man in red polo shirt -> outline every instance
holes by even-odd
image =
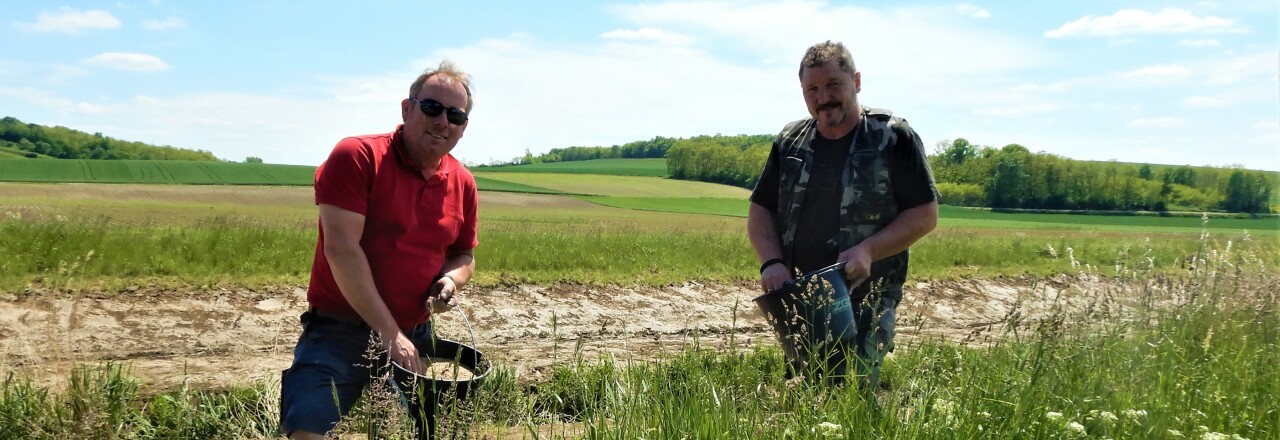
[[[457,293],[474,272],[473,250],[477,245],[477,190],[472,174],[449,154],[465,131],[472,105],[470,77],[447,61],[421,75],[411,84],[409,98],[400,101],[403,124],[391,133],[343,138],[316,172],[315,191],[321,227],[308,292],[309,311],[302,315],[303,330],[296,347],[294,363],[282,374],[281,431],[291,438],[323,438],[349,410],[379,369],[364,356],[372,338],[387,352],[377,365],[389,360],[416,372],[422,368],[414,341],[430,340],[429,314],[453,308]]]

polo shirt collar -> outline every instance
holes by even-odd
[[[421,175],[423,170],[412,159],[404,143],[403,124],[399,124],[394,132],[392,136],[392,149],[394,152],[396,160],[400,166],[404,167],[416,174]],[[441,160],[440,165],[434,175],[447,178],[457,165],[456,161],[452,160],[451,154],[446,154]]]

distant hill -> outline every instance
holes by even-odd
[[[557,162],[536,163],[520,165],[476,166],[470,167],[473,171],[480,172],[556,173],[575,174],[596,174],[630,176],[666,177],[668,173],[666,159],[660,158],[650,158],[646,159],[603,159]]]
[[[290,165],[232,163],[217,161],[150,160],[94,160],[72,159],[7,159],[0,157],[0,181],[17,182],[117,183],[243,185],[312,185],[316,167]]]
[[[23,158],[94,159],[117,160],[121,159],[154,160],[219,161],[210,151],[194,150],[119,140],[96,133],[91,134],[60,126],[47,126],[24,122],[12,117],[5,117],[0,120],[0,158],[13,157]]]

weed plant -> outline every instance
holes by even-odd
[[[1280,388],[1280,320],[1274,266],[1253,251],[1259,244],[1247,239],[1215,245],[1205,234],[1190,259],[1191,267],[1174,276],[1158,271],[1147,250],[1133,251],[1122,266],[1097,266],[1079,261],[1076,249],[1059,251],[1072,287],[1051,293],[1057,297],[1047,314],[1017,307],[1002,321],[962,339],[901,339],[882,376],[887,385],[875,390],[820,386],[801,380],[784,380],[782,354],[773,344],[720,351],[697,345],[654,362],[616,358],[584,359],[577,353],[558,366],[548,381],[521,388],[514,374],[500,366],[481,387],[477,397],[451,430],[494,438],[680,439],[812,439],[835,438],[942,439],[1015,438],[1038,439],[1270,439],[1280,437],[1280,411],[1274,392]],[[0,438],[251,438],[273,436],[276,383],[259,384],[231,391],[176,391],[154,396],[139,396],[137,382],[119,365],[110,364],[76,370],[65,391],[55,392],[9,376],[0,392]],[[357,432],[385,415],[360,409],[346,432]],[[1097,282],[1102,271],[1118,272],[1106,282]]]
[[[269,226],[225,216],[213,217],[187,225],[137,226],[115,224],[105,217],[90,221],[23,219],[20,214],[12,213],[0,220],[0,277],[0,290],[12,292],[32,291],[61,291],[88,286],[121,290],[140,283],[186,285],[232,284],[252,287],[265,284],[305,284],[315,250],[315,231],[294,226]],[[550,284],[555,282],[666,285],[694,281],[750,283],[755,280],[756,263],[743,230],[718,226],[649,225],[629,219],[583,220],[572,224],[535,218],[505,218],[484,224],[476,259],[482,267],[473,283],[478,287],[520,283]],[[1187,272],[1202,244],[1193,236],[1164,236],[1156,239],[1101,233],[1022,232],[994,234],[975,230],[942,229],[912,247],[912,278],[917,280],[1001,276],[1049,276],[1062,272],[1070,247],[1079,263],[1095,267],[1099,276],[1116,277],[1139,260],[1146,261],[1159,273]],[[1269,237],[1254,241],[1246,233],[1237,237],[1251,242],[1251,251],[1268,266],[1280,265],[1280,242]]]

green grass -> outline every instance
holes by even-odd
[[[602,159],[581,161],[558,162],[492,167],[473,167],[472,171],[491,172],[546,173],[589,174],[599,174],[623,176],[637,176],[666,177],[668,173],[666,159],[660,158],[650,159]]]
[[[58,182],[113,183],[269,185],[313,185],[315,167],[289,165],[229,163],[206,161],[95,160],[41,159],[0,159],[0,181],[17,182]]]
[[[551,189],[568,194],[582,194],[615,197],[660,197],[683,198],[736,198],[744,200],[748,197],[750,192],[745,189],[724,185],[652,177],[581,174],[527,173],[494,173],[477,171],[473,173],[479,177]]]
[[[109,289],[136,284],[139,277],[155,284],[191,285],[214,284],[255,285],[306,282],[315,246],[314,219],[302,221],[304,225],[273,225],[231,217],[213,217],[180,225],[120,224],[104,217],[90,223],[75,219],[31,220],[12,214],[0,221],[0,256],[0,291],[22,292],[29,283],[75,288],[95,284]],[[477,261],[484,267],[473,282],[478,286],[518,283],[548,284],[566,282],[664,285],[696,280],[711,282],[748,283],[755,281],[757,263],[740,222],[657,213],[613,217],[581,218],[570,213],[542,216],[515,216],[482,213]],[[1188,257],[1197,251],[1201,237],[1193,234],[1157,236],[1153,240],[1140,235],[1094,232],[1039,231],[1011,233],[943,228],[912,246],[912,280],[921,280],[1019,275],[1045,276],[1057,272],[1070,258],[1112,277],[1126,269],[1150,264],[1160,271],[1183,271]],[[1280,241],[1209,234],[1210,242],[1252,246],[1267,264],[1280,264]]]
[[[485,177],[476,176],[474,177],[478,190],[484,191],[512,192],[521,193],[554,194],[565,194],[564,192],[555,190],[528,185],[487,178]]]
[[[510,367],[499,364],[468,405],[445,405],[448,432],[484,433],[485,438],[524,438],[533,432],[557,432],[569,439],[839,439],[850,438],[927,439],[1162,439],[1273,438],[1280,429],[1273,390],[1280,389],[1280,309],[1276,309],[1275,273],[1244,249],[1203,245],[1203,264],[1174,278],[1136,268],[1104,292],[1070,288],[1044,312],[1023,308],[960,342],[936,337],[913,340],[899,336],[896,351],[887,359],[882,378],[889,387],[866,393],[853,384],[835,388],[804,380],[783,380],[783,357],[772,341],[750,345],[735,337],[721,350],[699,344],[695,333],[690,350],[657,353],[658,361],[639,360],[626,355],[587,360],[578,355],[557,355],[550,379],[524,389]],[[237,438],[273,436],[277,382],[250,383],[228,391],[193,391],[183,388],[153,396],[139,396],[137,380],[125,369],[109,364],[78,367],[64,391],[42,388],[11,376],[0,384],[0,438]],[[376,395],[362,402],[342,426],[341,435],[365,432],[376,426],[402,426],[403,416],[387,412],[385,399]],[[1093,306],[1066,306],[1090,298]],[[898,317],[899,326],[910,324],[909,317]],[[403,435],[383,430],[384,439]]]
[[[748,206],[748,202],[744,199],[712,198],[680,198],[658,197],[617,197],[581,196],[580,199],[601,205],[619,208],[649,211],[718,215],[722,216],[745,217]]]
[[[26,155],[28,152],[24,150],[7,145],[6,146],[4,141],[0,141],[0,159],[27,159]],[[40,157],[48,158],[48,156],[38,155]]]
[[[1204,220],[1196,217],[1174,217],[1119,215],[1046,214],[1038,213],[1004,213],[985,210],[946,206],[941,206],[940,211],[940,218],[945,219],[946,224],[959,227],[975,226],[1020,229],[1068,229],[1091,230],[1170,232],[1187,232],[1199,230],[1204,226]],[[1208,221],[1208,226],[1215,229],[1262,231],[1280,231],[1280,217],[1254,218],[1215,218]]]

